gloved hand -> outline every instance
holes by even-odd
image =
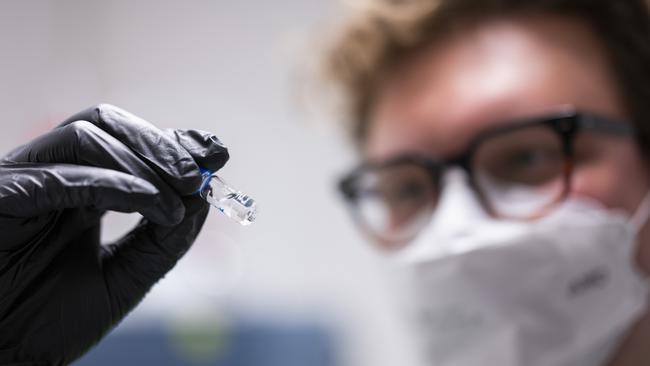
[[[220,169],[228,160],[228,151],[213,135],[193,130],[160,131],[148,122],[110,105],[100,105],[77,114],[52,131],[13,151],[0,161],[0,365],[65,365],[79,357],[102,337],[139,303],[152,286],[169,271],[192,244],[206,219],[208,205],[195,194],[201,183],[200,166],[213,171]],[[115,243],[105,246],[100,244],[100,219],[107,210],[123,212],[139,212],[144,217],[134,230]]]

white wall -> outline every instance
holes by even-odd
[[[334,192],[334,179],[354,161],[351,153],[331,125],[313,124],[297,105],[295,71],[308,51],[303,45],[312,33],[336,15],[335,3],[318,0],[234,1],[201,0],[183,1],[156,1],[25,0],[0,2],[0,125],[0,153],[45,131],[70,114],[99,102],[114,103],[163,127],[195,128],[213,131],[230,147],[232,159],[221,175],[257,199],[260,206],[258,222],[245,229],[214,212],[193,249],[129,317],[124,326],[134,326],[151,319],[173,319],[237,306],[255,312],[293,317],[328,316],[341,330],[345,362],[350,365],[413,365],[408,343],[394,314],[392,300],[396,295],[385,283],[392,273],[385,270],[383,260],[357,236]],[[138,219],[134,216],[110,215],[105,222],[105,239],[116,238]]]

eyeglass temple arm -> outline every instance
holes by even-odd
[[[624,122],[612,120],[610,119],[592,115],[579,115],[578,121],[581,129],[586,129],[599,132],[624,136],[636,136],[636,129],[631,124]]]

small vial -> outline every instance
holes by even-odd
[[[232,219],[245,226],[250,224],[256,219],[256,203],[252,198],[245,194],[232,188],[222,179],[216,175],[206,171],[203,174],[203,183],[199,192],[200,196],[213,206]]]

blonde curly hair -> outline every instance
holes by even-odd
[[[567,16],[585,21],[603,43],[619,83],[629,110],[641,134],[640,139],[642,145],[646,151],[650,140],[650,0],[370,0],[355,8],[345,25],[339,28],[326,52],[322,70],[327,81],[333,84],[343,94],[345,116],[352,135],[358,144],[363,144],[369,125],[369,116],[380,82],[393,67],[435,40],[469,24],[475,24],[491,17],[515,16],[528,13]]]

